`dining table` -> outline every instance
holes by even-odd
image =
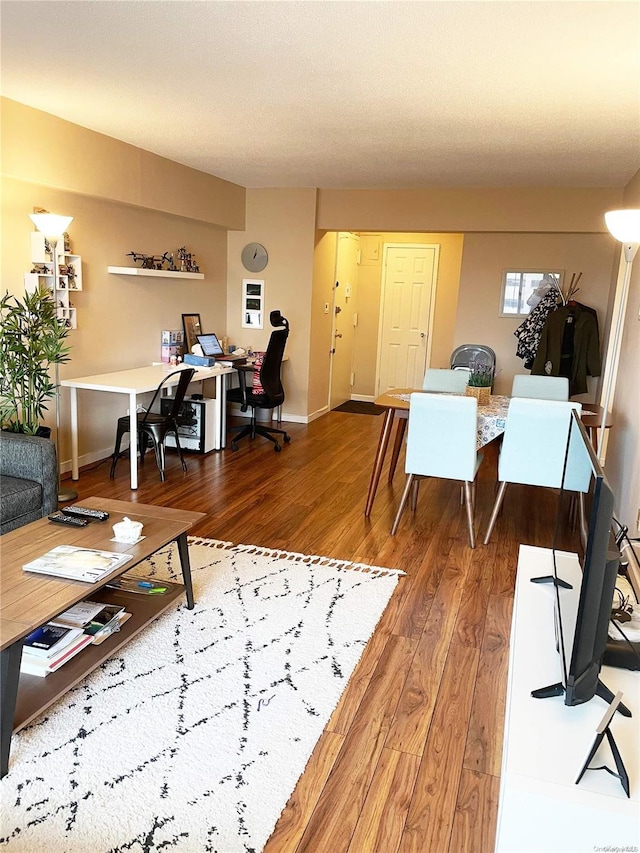
[[[375,404],[385,409],[384,415],[369,485],[364,515],[370,516],[387,452],[393,427],[394,420],[398,421],[389,468],[388,481],[392,481],[401,449],[406,429],[411,393],[425,393],[422,389],[398,388],[388,390],[376,398]],[[491,395],[487,404],[477,406],[477,449],[481,448],[504,433],[510,397],[502,395]]]

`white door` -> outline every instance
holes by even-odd
[[[421,388],[426,367],[429,363],[433,317],[433,309],[439,252],[439,245],[407,245],[387,244],[384,250],[383,279],[376,394],[379,395],[392,388],[406,387]]]
[[[354,342],[354,318],[356,307],[359,239],[357,235],[345,232],[338,235],[336,263],[336,273],[334,285],[333,324],[331,347],[331,371],[329,408],[332,409],[351,398],[353,354]]]

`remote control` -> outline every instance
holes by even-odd
[[[62,508],[61,512],[72,517],[84,518],[88,520],[94,520],[103,521],[109,519],[109,514],[107,511],[79,506],[70,506]]]
[[[76,527],[83,527],[88,525],[88,519],[80,518],[66,515],[61,512],[57,512],[48,516],[49,521],[60,524],[63,524]]]

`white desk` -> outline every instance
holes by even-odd
[[[78,480],[78,420],[77,389],[124,394],[129,395],[130,435],[135,436],[137,431],[136,416],[138,394],[154,392],[166,374],[182,369],[189,369],[189,365],[173,366],[162,364],[102,374],[62,380],[60,385],[69,389],[70,395],[72,469],[72,479]],[[213,378],[216,382],[216,414],[219,427],[214,449],[224,449],[226,441],[226,381],[224,377],[234,372],[234,368],[217,365],[213,367],[197,367],[192,382]],[[138,487],[137,464],[137,442],[131,439],[130,450],[131,487],[134,491]],[[178,377],[167,383],[167,388],[178,384]]]
[[[512,625],[496,849],[498,853],[591,853],[595,850],[637,850],[640,843],[640,672],[603,666],[600,678],[612,692],[623,691],[623,703],[632,711],[632,719],[615,713],[611,728],[630,779],[630,800],[626,796],[618,780],[603,771],[587,771],[578,785],[574,782],[593,742],[595,730],[607,707],[599,696],[580,706],[567,707],[562,696],[543,699],[532,698],[529,691],[560,680],[560,658],[554,646],[554,586],[531,584],[530,578],[553,574],[551,550],[520,545]],[[574,554],[559,555],[559,575],[574,585],[573,590],[561,590],[561,596],[577,601],[581,570]],[[615,767],[606,738],[591,765]]]

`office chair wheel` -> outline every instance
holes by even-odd
[[[274,445],[274,451],[277,452],[281,452],[281,446],[276,442]]]
[[[290,436],[287,434],[285,434],[284,437],[284,442],[288,444],[291,440]]]
[[[231,445],[231,450],[235,452],[236,451],[238,450],[238,446],[236,442],[234,441],[232,441],[230,447]]]

